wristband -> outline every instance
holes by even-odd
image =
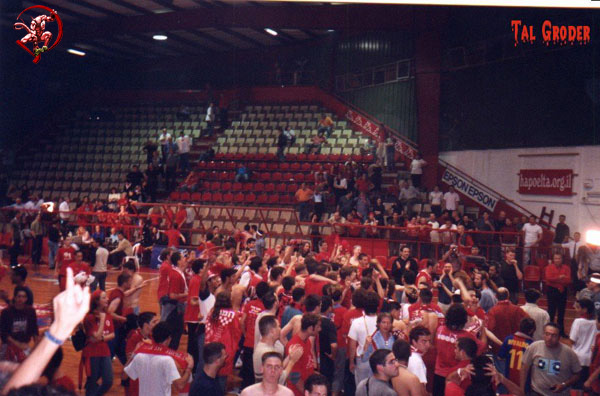
[[[52,342],[58,345],[58,346],[62,346],[64,342],[64,340],[60,340],[54,336],[48,331],[47,330],[44,334],[45,337]]]

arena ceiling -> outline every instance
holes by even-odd
[[[286,46],[322,38],[337,31],[349,31],[393,29],[405,28],[413,24],[413,7],[374,5],[342,5],[327,3],[315,4],[267,2],[242,0],[29,0],[21,1],[7,0],[13,2],[15,18],[19,10],[34,5],[42,5],[57,10],[64,23],[63,48],[75,48],[103,58],[128,59],[148,59],[181,58],[187,56],[200,56],[214,53],[260,49],[276,46]],[[1,24],[8,26],[16,22],[4,11]],[[157,41],[152,38],[156,35],[168,36],[165,41]],[[267,28],[277,31],[277,35],[268,34]]]

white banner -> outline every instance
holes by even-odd
[[[447,169],[446,169],[442,178],[443,182],[455,188],[459,192],[486,208],[491,212],[493,212],[498,201],[498,198],[493,194],[486,190],[475,185],[459,175]]]

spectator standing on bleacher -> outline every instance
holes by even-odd
[[[533,214],[529,218],[529,222],[523,225],[522,230],[524,233],[524,248],[523,253],[524,257],[523,261],[523,265],[535,264],[535,257],[532,259],[532,249],[536,248],[541,240],[543,235],[542,229],[540,225],[536,223],[536,218]],[[536,256],[534,252],[533,256]]]
[[[389,172],[394,172],[395,170],[395,145],[391,137],[388,137],[385,144],[385,156],[387,168],[388,173]]]
[[[165,165],[165,186],[168,191],[175,188],[176,180],[177,166],[179,161],[177,149],[177,145],[172,142],[172,138],[169,138],[167,144],[167,157]]]
[[[214,122],[216,118],[216,110],[214,105],[215,104],[211,102],[207,108],[207,112],[205,118],[206,124],[207,122],[206,136],[211,137],[213,133],[214,126]],[[203,130],[202,136],[204,136],[204,132]]]
[[[326,115],[319,121],[317,130],[319,134],[326,133],[328,139],[331,135],[333,130],[334,121],[327,115]]]
[[[143,179],[144,181],[144,176],[142,172],[139,169],[138,165],[133,165],[130,172],[127,174],[126,179],[129,183],[131,183],[133,187],[137,186],[141,186]]]
[[[420,153],[417,153],[415,158],[411,161],[410,168],[411,178],[413,186],[417,188],[421,187],[421,180],[423,172],[423,167],[427,165],[427,162],[423,160]]]
[[[159,136],[158,141],[161,147],[161,151],[163,160],[163,162],[166,162],[168,151],[167,146],[168,148],[168,139],[170,139],[171,135],[167,132],[166,128],[163,128],[162,132]]]
[[[192,139],[182,131],[181,131],[179,136],[176,141],[178,148],[180,163],[180,171],[187,173],[189,164],[189,155],[192,143]]]
[[[146,142],[143,147],[143,150],[146,151],[146,163],[148,164],[152,163],[154,154],[158,149],[158,146],[150,137]]]
[[[565,223],[566,219],[566,215],[559,215],[559,221],[556,225],[555,236],[553,243],[558,245],[566,242],[570,236],[570,230],[569,226]]]
[[[279,129],[279,133],[277,141],[278,150],[277,151],[277,156],[280,161],[283,161],[285,158],[285,149],[288,144],[288,140],[286,135],[284,131]]]
[[[403,181],[399,196],[400,203],[404,205],[406,209],[406,212],[409,218],[413,217],[414,212],[413,208],[414,204],[418,202],[418,191],[414,185],[410,185],[408,181]]]
[[[288,143],[289,147],[293,146],[296,140],[295,133],[295,131],[288,126],[284,128],[284,131],[283,131],[287,139]]]
[[[309,221],[310,205],[311,200],[313,196],[313,191],[305,185],[307,184],[302,182],[300,189],[296,191],[295,196],[297,203],[298,201],[300,221],[304,222]]]

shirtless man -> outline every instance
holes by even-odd
[[[130,308],[136,315],[140,313],[139,301],[142,290],[143,287],[147,284],[142,277],[137,271],[136,263],[132,260],[128,260],[124,265],[123,272],[131,276],[131,287],[125,293],[124,303],[126,308]]]
[[[407,368],[409,358],[411,354],[411,347],[409,343],[403,340],[397,340],[393,346],[393,351],[394,355],[397,360],[399,367],[397,376],[392,378],[392,385],[394,390],[398,396],[428,396],[424,386],[422,386],[418,377],[410,372]]]
[[[261,396],[265,395],[282,396],[293,396],[294,394],[290,389],[278,383],[279,378],[283,371],[283,357],[277,352],[267,352],[262,357],[263,379],[262,381],[246,388],[242,391],[241,396]]]
[[[250,260],[246,260],[242,266],[237,271],[232,268],[227,268],[221,271],[220,277],[222,282],[215,294],[216,295],[223,291],[231,293],[232,307],[234,310],[239,311],[246,292],[246,286],[242,285],[238,283],[242,273],[250,263]]]

